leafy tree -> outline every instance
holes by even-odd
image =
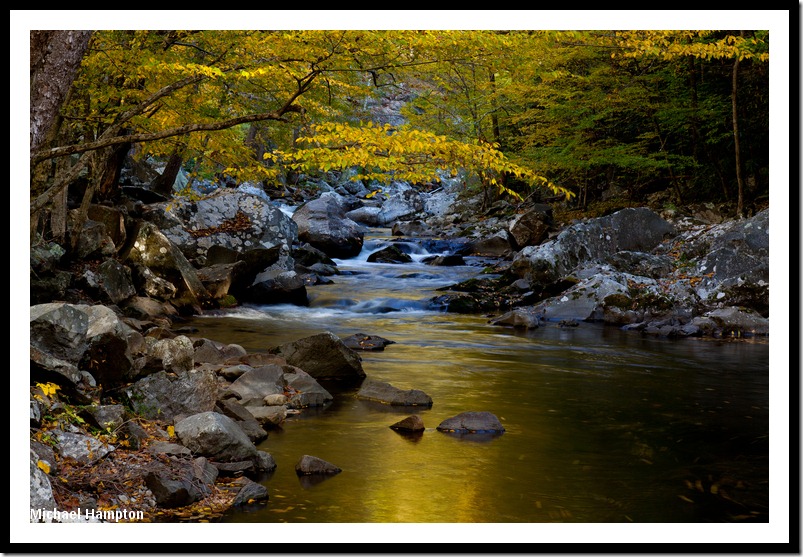
[[[519,197],[536,190],[564,200],[576,192],[581,208],[592,199],[622,191],[633,200],[668,188],[678,201],[714,195],[716,184],[727,199],[732,177],[736,176],[738,210],[744,211],[745,184],[767,175],[767,54],[768,32],[694,31],[551,32],[541,31],[93,31],[73,82],[65,72],[57,98],[60,109],[44,140],[36,114],[55,113],[42,101],[32,98],[31,189],[31,222],[64,220],[67,186],[83,179],[86,185],[82,209],[95,197],[112,197],[125,153],[168,161],[167,169],[153,186],[167,192],[181,166],[200,176],[227,175],[237,180],[276,181],[289,174],[355,169],[354,179],[430,182],[464,167],[475,171],[488,190]],[[404,102],[404,123],[372,122],[372,107],[391,100]],[[46,68],[33,57],[32,79],[47,78]],[[83,224],[80,211],[75,230]]]
[[[612,196],[619,190],[636,200],[651,192],[669,189],[679,204],[691,198],[712,199],[711,184],[722,184],[721,192],[727,199],[730,174],[721,162],[733,157],[733,135],[727,124],[732,120],[731,79],[723,74],[719,55],[735,52],[744,42],[729,43],[720,32],[693,32],[696,56],[678,54],[684,51],[671,41],[689,36],[684,32],[592,32],[568,31],[529,33],[531,56],[504,60],[514,65],[506,78],[508,83],[499,90],[500,143],[514,156],[532,161],[555,182],[576,191],[581,208],[593,197]],[[767,79],[759,61],[749,75],[751,87],[746,99],[750,104],[750,158],[753,176],[766,168]],[[751,60],[763,60],[761,40],[757,39]],[[661,42],[672,54],[659,56]]]
[[[440,172],[463,166],[475,168],[486,176],[488,184],[505,188],[494,176],[511,172],[533,185],[544,186],[564,195],[569,193],[523,166],[514,164],[491,145],[460,141],[408,127],[378,129],[360,124],[366,101],[407,74],[411,68],[437,64],[445,54],[438,34],[405,31],[95,31],[74,86],[72,95],[63,108],[62,136],[66,144],[31,151],[32,168],[52,159],[80,155],[76,163],[43,181],[33,179],[31,211],[35,217],[86,169],[89,175],[84,207],[96,192],[103,192],[107,177],[115,172],[106,165],[114,160],[113,150],[136,145],[140,156],[151,155],[175,161],[192,160],[197,172],[222,172],[240,180],[272,180],[289,170],[301,171],[374,167],[380,171],[359,176],[437,180]],[[468,42],[460,56],[469,60],[473,55]]]
[[[742,217],[744,213],[744,186],[742,151],[739,124],[739,75],[740,65],[744,62],[755,62],[765,65],[769,59],[769,35],[767,31],[741,31],[737,33],[705,31],[653,31],[651,32],[620,32],[618,36],[624,56],[636,58],[643,57],[657,57],[667,60],[674,60],[688,57],[707,60],[732,60],[732,78],[731,97],[734,162],[738,189],[737,214]]]

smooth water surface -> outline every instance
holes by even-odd
[[[421,262],[427,251],[409,244],[413,264],[369,264],[365,258],[387,239],[372,236],[358,259],[337,261],[341,274],[333,277],[335,284],[309,287],[310,307],[283,305],[240,308],[191,321],[200,336],[243,346],[250,352],[263,351],[282,343],[329,330],[342,338],[357,333],[378,335],[395,342],[381,352],[360,352],[366,376],[406,389],[421,389],[434,399],[432,409],[393,407],[354,398],[358,387],[321,382],[336,398],[330,405],[291,416],[258,447],[272,455],[279,467],[262,482],[269,490],[269,503],[230,512],[224,522],[312,522],[458,523],[475,522],[752,522],[769,520],[769,345],[767,340],[660,339],[586,322],[575,328],[549,323],[530,331],[488,325],[488,316],[451,314],[430,309],[427,300],[439,294],[436,289],[481,274],[482,263],[469,258],[465,267],[431,267]],[[435,430],[440,421],[464,411],[490,411],[499,417],[507,431],[497,436],[468,435],[460,437]],[[293,467],[303,454],[318,456],[342,468],[341,474],[317,481],[297,477]],[[422,417],[427,430],[419,436],[401,435],[388,427],[414,412]]]

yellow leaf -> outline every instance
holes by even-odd
[[[175,436],[175,430],[173,425],[167,427],[167,431],[170,438],[171,436],[171,438]]]
[[[61,387],[51,382],[44,384],[40,383],[36,383],[37,387],[39,387],[45,395],[49,397],[55,394]]]
[[[50,466],[45,462],[41,460],[37,460],[37,467],[44,471],[46,474],[50,474]]]

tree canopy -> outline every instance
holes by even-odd
[[[743,172],[753,198],[766,193],[768,185],[768,80],[769,34],[766,30],[741,31],[265,30],[100,30],[92,32],[71,86],[45,141],[31,147],[31,211],[34,215],[56,202],[64,189],[82,174],[101,191],[106,162],[122,147],[139,157],[175,160],[199,176],[227,175],[238,181],[275,182],[288,174],[354,170],[353,179],[383,182],[400,179],[415,184],[430,183],[465,170],[476,174],[485,187],[519,199],[535,190],[584,206],[591,199],[623,193],[632,198],[666,190],[678,203],[690,199],[730,199],[738,189],[741,201]],[[398,106],[403,120],[382,121],[376,116],[388,105]],[[733,153],[740,135],[747,145]]]

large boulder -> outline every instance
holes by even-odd
[[[153,223],[143,221],[136,232],[132,247],[124,254],[123,259],[133,265],[147,268],[154,274],[176,286],[179,291],[173,303],[179,307],[191,307],[196,313],[200,312],[202,305],[206,303],[210,297],[198,276],[197,272],[174,242],[168,239]]]
[[[364,228],[347,217],[346,213],[338,198],[337,194],[327,193],[315,199],[308,202],[295,211],[292,218],[298,226],[298,240],[308,243],[322,251],[329,257],[345,259],[357,256],[362,249],[364,237]]]
[[[650,209],[642,207],[624,209],[613,214],[573,225],[566,228],[554,239],[536,246],[526,246],[514,258],[511,269],[519,277],[528,279],[532,284],[549,285],[570,274],[580,265],[601,261],[620,251],[638,251],[649,252],[668,237],[673,237],[677,233],[672,225]]]
[[[128,341],[138,333],[123,322],[111,308],[99,305],[95,306],[55,302],[30,307],[30,345],[32,378],[38,380],[55,381],[63,386],[77,387],[85,381],[80,369],[90,372],[94,380],[107,390],[130,380],[134,374],[133,362]]]
[[[213,410],[218,397],[218,383],[214,371],[206,369],[180,372],[174,378],[162,371],[148,376],[127,387],[125,392],[134,411],[138,414],[149,419],[171,420],[177,417]]]
[[[181,443],[194,453],[214,460],[227,462],[254,461],[257,457],[257,449],[243,430],[230,418],[213,410],[192,415],[175,424],[175,433]]]
[[[517,215],[512,219],[508,226],[511,241],[514,249],[521,249],[527,246],[537,245],[546,239],[551,223],[550,209],[549,206],[539,206]]]
[[[347,347],[341,339],[329,331],[286,343],[273,349],[272,352],[281,356],[291,365],[300,368],[316,379],[359,379],[365,377],[360,356],[353,350]]]
[[[378,225],[383,226],[391,226],[398,221],[409,220],[424,210],[424,198],[414,188],[395,182],[392,186],[394,191],[388,198],[383,201],[380,210],[376,216]]]
[[[298,237],[298,229],[295,223],[278,207],[263,197],[240,190],[222,188],[195,202],[176,198],[168,203],[152,205],[146,214],[147,218],[158,224],[165,236],[178,246],[188,259],[198,261],[199,265],[206,265],[209,251],[217,247],[223,247],[242,253],[254,249],[279,246],[288,253]]]
[[[741,306],[754,310],[766,318],[769,314],[769,208],[748,219],[732,221],[709,227],[700,233],[685,238],[674,246],[688,265],[684,270],[685,274],[701,277],[696,287],[697,294],[707,305],[722,308],[733,306]]]

